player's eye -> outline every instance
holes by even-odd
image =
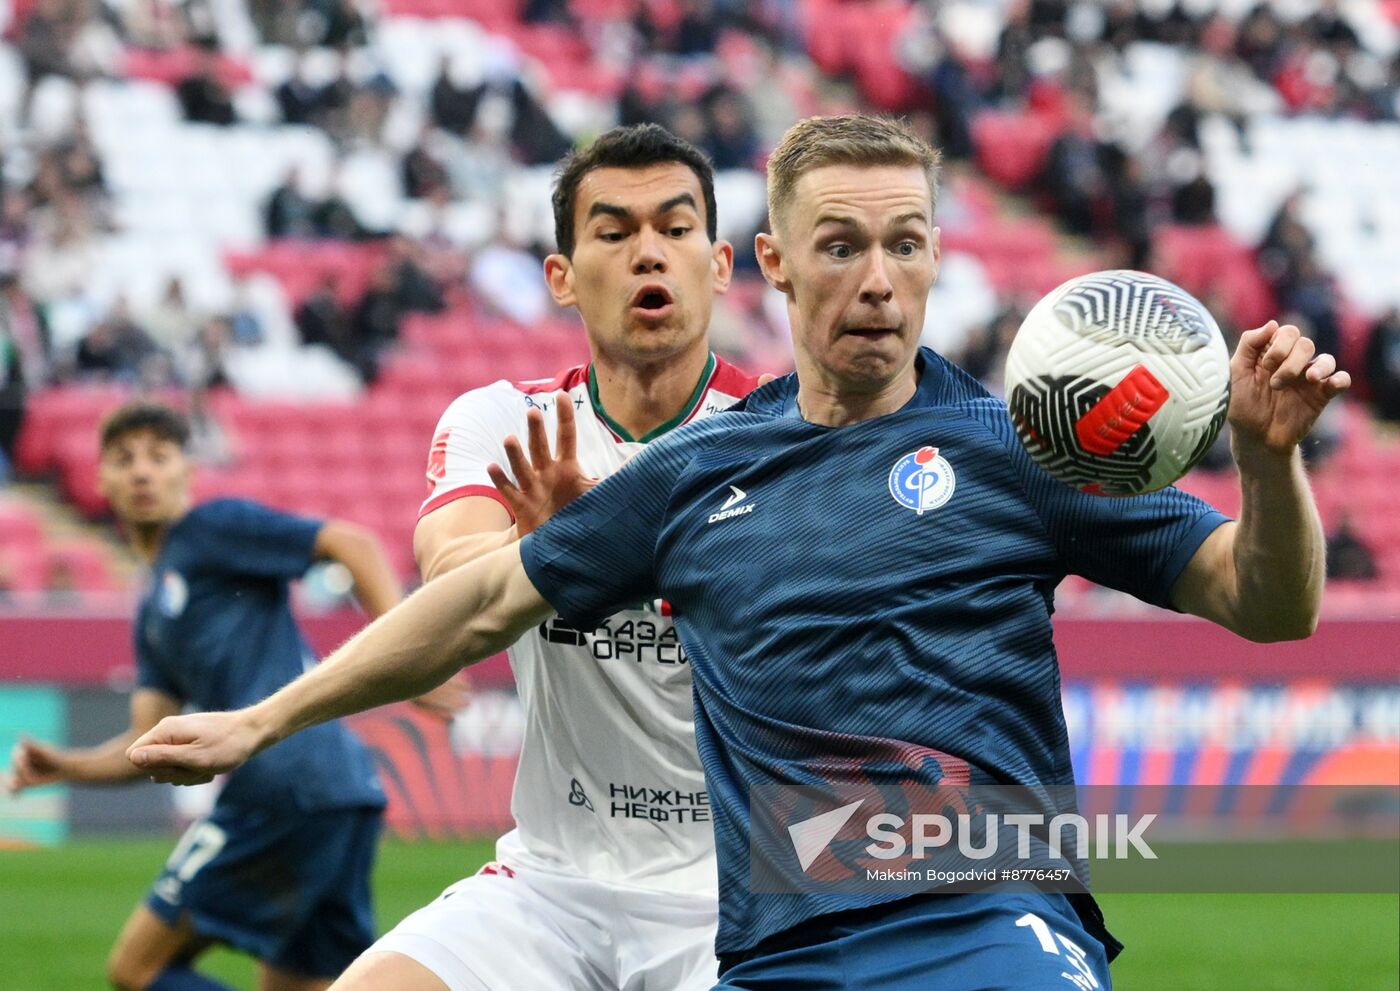
[[[682,237],[690,231],[690,227],[680,226],[669,228],[668,234],[673,237],[676,238]]]
[[[605,241],[611,243],[616,243],[621,241],[624,236],[622,232],[618,231],[606,231],[600,234],[600,238]]]
[[[839,259],[846,259],[852,257],[852,249],[850,245],[842,243],[828,245],[827,252],[831,257]]]
[[[907,257],[912,257],[917,253],[918,249],[917,243],[911,240],[905,240],[896,245],[896,252],[901,255]]]

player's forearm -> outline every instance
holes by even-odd
[[[1235,450],[1242,490],[1241,512],[1233,546],[1237,632],[1259,641],[1298,639],[1311,635],[1316,626],[1325,578],[1325,540],[1299,451],[1284,455],[1236,441]]]
[[[445,541],[428,556],[418,562],[424,582],[432,581],[464,564],[482,557],[516,541],[516,529],[512,526],[503,530],[472,533]]]
[[[425,585],[382,618],[377,619],[309,673],[247,711],[260,750],[302,728],[418,695],[442,683],[461,668],[500,651],[552,612],[526,577],[517,545],[511,545]]]
[[[57,756],[58,769],[65,780],[74,783],[97,784],[112,784],[128,782],[141,777],[141,770],[132,765],[126,756],[126,750],[137,736],[134,732],[128,731],[94,747],[69,749],[60,752]]]
[[[327,524],[342,527],[341,531],[332,533],[327,554],[345,567],[350,573],[356,600],[371,617],[377,618],[392,609],[403,598],[403,590],[377,538],[365,529],[346,527],[342,524]]]

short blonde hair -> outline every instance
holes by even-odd
[[[780,216],[793,200],[797,184],[802,176],[816,169],[832,165],[877,166],[917,166],[925,172],[929,187],[931,208],[937,205],[941,153],[912,131],[902,120],[872,115],[851,114],[835,116],[806,118],[790,127],[768,160],[768,206],[771,223],[776,227]]]

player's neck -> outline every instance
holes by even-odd
[[[710,372],[711,353],[704,344],[681,355],[651,364],[616,362],[599,353],[592,363],[590,385],[593,401],[608,422],[627,439],[649,439],[648,435],[674,425],[672,421],[683,420],[698,397],[697,392]]]
[[[166,520],[149,523],[138,523],[124,522],[122,528],[129,546],[135,555],[148,565],[153,564],[160,553],[169,530],[188,512],[188,504],[182,506],[178,514]]]
[[[811,423],[831,427],[850,425],[898,411],[913,397],[918,385],[916,373],[900,376],[880,389],[870,392],[852,392],[821,376],[816,376],[816,381],[805,381],[799,375],[798,407],[803,418]]]

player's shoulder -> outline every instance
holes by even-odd
[[[728,399],[730,404],[740,401],[754,391],[759,386],[759,376],[750,373],[723,358],[716,355],[714,368],[705,389],[711,396],[718,399]]]
[[[588,365],[570,367],[550,377],[520,381],[500,380],[463,392],[448,406],[441,419],[442,425],[458,427],[484,423],[489,424],[503,418],[518,418],[533,405],[537,405],[558,391],[570,392],[587,386]]]
[[[270,520],[292,519],[293,515],[251,499],[234,497],[221,497],[198,504],[189,511],[181,522],[180,530],[199,531],[216,531],[228,533],[236,533],[242,530],[255,529]]]

